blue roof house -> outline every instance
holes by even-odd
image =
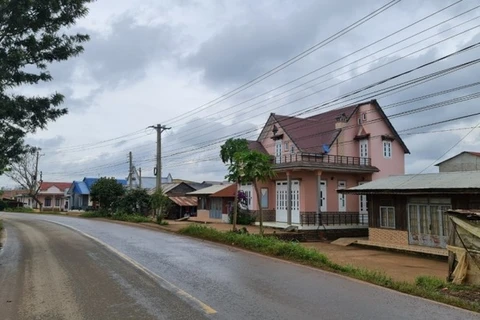
[[[70,197],[69,206],[69,210],[85,210],[89,207],[95,207],[95,205],[91,199],[90,192],[91,188],[95,182],[99,180],[99,178],[90,178],[86,177],[81,181],[73,181],[71,187],[69,188],[68,195]],[[117,179],[117,182],[124,186],[128,185],[127,184],[127,180],[123,179]]]

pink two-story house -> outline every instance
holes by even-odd
[[[404,174],[404,155],[410,152],[375,99],[355,105],[329,111],[306,118],[301,118],[271,114],[257,140],[249,142],[250,148],[271,155],[276,176],[273,180],[260,185],[261,204],[265,213],[265,221],[298,225],[304,227],[308,226],[354,224],[368,227],[368,220],[366,196],[345,195],[337,193],[337,189],[345,189],[387,176]],[[240,186],[249,198],[249,208],[254,211],[258,211],[257,198],[251,184]]]

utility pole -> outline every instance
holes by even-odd
[[[133,165],[133,158],[131,150],[129,153],[129,188],[132,189],[133,181],[133,169],[132,171]]]
[[[157,131],[157,140],[156,161],[156,191],[161,190],[161,183],[162,185],[161,178],[162,173],[161,152],[161,136],[162,132],[171,129],[171,127],[168,127],[158,124],[155,126],[149,126]]]
[[[38,171],[39,159],[40,155],[38,150],[37,149],[36,156],[35,172],[34,181],[35,179],[35,184],[37,184],[38,180]]]
[[[139,174],[138,172],[139,176],[139,187],[141,190],[142,186],[142,170],[140,167],[138,170]]]

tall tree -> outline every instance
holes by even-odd
[[[225,178],[231,182],[235,182],[237,191],[235,194],[233,212],[233,221],[232,225],[233,231],[236,231],[237,218],[238,214],[238,191],[240,183],[239,167],[235,160],[235,155],[238,153],[245,152],[249,151],[247,139],[236,139],[230,138],[221,146],[220,155],[222,162],[229,165],[229,172]]]
[[[13,163],[9,165],[9,168],[5,175],[20,185],[26,192],[29,197],[38,205],[40,210],[44,209],[43,208],[43,203],[39,200],[37,196],[41,186],[42,181],[41,176],[39,180],[37,170],[36,159],[37,149],[29,149],[28,152],[19,157],[19,159]]]
[[[249,151],[245,152],[235,153],[234,162],[239,168],[238,171],[241,181],[250,182],[253,184],[255,190],[259,211],[260,234],[263,235],[263,209],[261,203],[261,197],[258,182],[266,182],[275,176],[275,174],[272,168],[272,162],[270,156],[256,151]]]
[[[124,187],[114,178],[102,177],[93,184],[91,188],[90,193],[93,201],[98,201],[100,208],[107,210],[112,210],[114,204],[118,202],[125,193]]]
[[[49,121],[53,121],[67,113],[67,109],[60,107],[64,99],[63,95],[56,93],[46,96],[26,96],[14,91],[16,88],[51,81],[52,77],[47,69],[48,65],[53,62],[64,61],[81,53],[84,49],[81,44],[89,40],[89,36],[85,34],[66,34],[65,30],[74,25],[78,19],[87,15],[88,11],[86,5],[95,0],[44,0],[40,1],[24,0],[7,0],[0,2],[0,173],[1,175],[11,162],[20,161],[21,155],[28,152],[28,147],[24,145],[24,137],[29,133],[33,133],[38,129],[44,129]]]

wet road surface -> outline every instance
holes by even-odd
[[[325,272],[186,237],[113,223],[69,217],[10,213],[0,213],[7,231],[6,243],[0,254],[0,319],[299,319],[479,319],[479,315],[349,279]]]

